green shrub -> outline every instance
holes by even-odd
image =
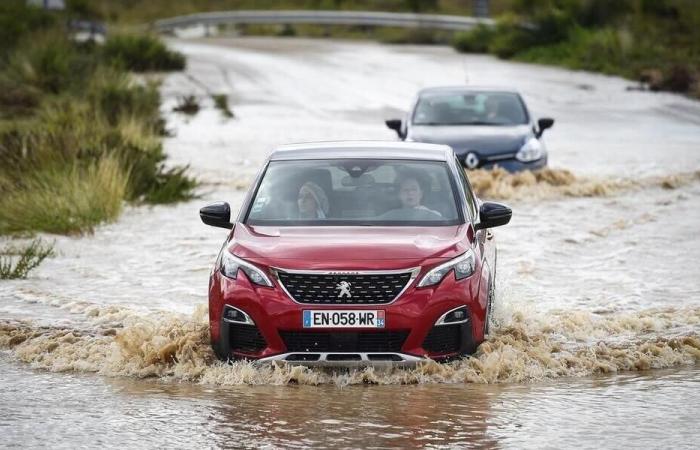
[[[12,79],[5,73],[0,73],[0,120],[11,117],[26,116],[32,113],[39,104],[41,96],[40,90],[30,85],[18,82]]]
[[[90,232],[98,224],[116,219],[121,210],[127,188],[128,176],[120,164],[115,158],[106,157],[84,168],[79,164],[49,168],[30,174],[23,182],[21,188],[12,191],[0,197],[0,234],[28,231],[60,233]]]
[[[87,94],[92,106],[104,116],[110,125],[116,125],[121,119],[137,119],[149,126],[157,126],[160,122],[159,108],[160,104],[160,96],[156,84],[149,84],[143,85],[137,84],[125,73],[108,69],[102,69],[95,73],[88,88]]]
[[[80,90],[95,68],[97,63],[95,56],[88,48],[80,48],[70,41],[63,32],[56,30],[52,30],[45,32],[32,34],[31,39],[26,38],[12,54],[8,62],[7,75],[17,82],[33,86],[48,94],[55,94],[62,93],[71,89]]]
[[[228,98],[226,94],[213,94],[212,97],[215,107],[221,111],[225,118],[233,118],[234,115],[229,106],[228,102]]]
[[[30,271],[39,266],[45,259],[53,254],[53,245],[49,244],[44,244],[41,239],[35,239],[27,246],[20,248],[6,248],[0,251],[0,279],[25,279]]]
[[[499,20],[488,47],[490,53],[493,53],[502,58],[510,58],[519,52],[532,46],[535,38],[531,29],[523,27],[518,17],[512,16],[505,16]]]
[[[165,157],[160,140],[151,126],[135,114],[117,117],[117,123],[113,125],[96,109],[88,103],[65,99],[44,107],[36,119],[6,123],[0,129],[0,160],[3,164],[0,168],[0,195],[8,201],[18,201],[29,209],[44,209],[45,204],[33,200],[32,194],[44,199],[43,193],[58,192],[72,198],[70,187],[56,172],[66,171],[65,178],[80,174],[79,168],[98,165],[106,158],[110,158],[118,163],[123,174],[129,174],[121,197],[128,200],[151,202],[170,202],[191,198],[196,181],[185,174],[185,168],[178,167],[166,169],[163,164]],[[94,219],[84,221],[71,219],[65,222],[74,225],[75,231],[83,231],[91,227],[85,223],[94,223]],[[0,228],[0,233],[21,231],[19,227],[6,225]],[[36,181],[37,174],[41,174],[40,179],[55,180],[49,187]],[[76,216],[67,208],[58,208],[55,213]],[[104,213],[103,220],[110,220],[116,216]],[[47,230],[47,225],[26,228]],[[67,230],[66,226],[60,225],[54,231]],[[76,214],[83,217],[88,214]],[[43,212],[34,215],[42,216]]]
[[[413,44],[428,45],[449,43],[452,35],[448,32],[423,28],[405,28],[383,27],[369,29],[366,33],[368,38],[373,38],[385,43],[396,44]]]
[[[20,40],[33,31],[51,26],[55,20],[54,16],[40,8],[26,6],[26,0],[2,0],[0,3],[0,58],[5,53],[14,48]]]
[[[178,97],[178,101],[177,106],[173,107],[173,111],[182,113],[188,115],[195,115],[199,112],[200,108],[199,101],[195,95],[187,95]]]
[[[159,38],[149,35],[116,35],[108,37],[104,45],[103,52],[108,62],[115,66],[136,72],[155,71],[168,71],[183,70],[185,66],[185,57],[181,53],[168,50],[164,43]]]
[[[160,165],[159,169],[142,198],[144,202],[157,204],[168,203],[172,203],[193,198],[192,193],[198,183],[186,174],[188,167],[175,167],[166,169],[164,165]]]
[[[470,53],[484,53],[488,52],[491,41],[496,33],[496,29],[482,25],[480,25],[469,31],[456,33],[452,41],[452,44],[454,48],[461,52]]]
[[[149,202],[171,202],[192,197],[196,181],[185,174],[187,167],[167,167],[160,138],[164,133],[164,122],[160,115],[160,97],[157,84],[135,83],[125,70],[171,70],[184,68],[184,55],[169,51],[161,41],[152,36],[115,36],[103,47],[73,43],[66,30],[56,26],[39,29],[53,20],[21,1],[10,0],[0,4],[0,26],[10,24],[9,29],[19,32],[8,43],[0,41],[0,234],[26,232],[77,233],[91,231],[95,225],[116,219],[125,200]],[[93,16],[99,10],[85,0],[71,0],[68,13],[54,13],[62,20],[74,14]],[[27,19],[21,26],[11,25],[12,19]],[[4,37],[5,29],[0,29],[0,37]]]

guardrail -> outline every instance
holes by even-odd
[[[236,11],[228,11],[199,13],[158,20],[153,23],[158,31],[165,32],[180,28],[198,25],[214,26],[228,24],[310,24],[376,26],[441,29],[458,31],[471,29],[479,25],[491,26],[495,23],[493,19],[462,16],[425,14],[378,12],[354,11],[312,11],[290,10],[283,11],[240,10]]]

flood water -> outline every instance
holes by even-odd
[[[694,448],[700,439],[700,262],[700,103],[676,95],[628,90],[634,83],[616,78],[496,60],[488,56],[458,55],[448,48],[296,39],[238,38],[170,42],[188,55],[188,71],[166,76],[162,89],[166,116],[175,135],[164,143],[173,163],[187,164],[203,182],[201,198],[174,206],[130,207],[118,221],[84,237],[55,237],[57,253],[26,280],[0,282],[0,424],[3,446],[39,447],[118,446],[235,447],[429,447],[592,448],[617,446]],[[250,181],[273,146],[291,142],[344,139],[396,139],[382,122],[408,108],[414,92],[423,86],[465,83],[519,88],[536,117],[555,117],[555,127],[545,133],[554,181],[474,173],[475,184],[514,209],[512,224],[495,231],[499,244],[496,328],[474,357],[444,365],[429,364],[413,369],[342,371],[216,363],[208,346],[206,303],[208,273],[226,232],[202,225],[196,211],[209,201],[226,199],[236,210]],[[191,119],[169,112],[179,96],[188,94],[202,97],[203,110]],[[225,120],[206,95],[228,93],[236,119]]]

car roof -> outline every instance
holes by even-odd
[[[446,145],[432,144],[413,142],[383,141],[338,141],[336,142],[321,142],[303,143],[284,145],[276,148],[269,157],[270,161],[279,160],[333,159],[400,159],[446,161],[455,157],[452,148]]]
[[[421,89],[417,95],[420,95],[444,92],[461,92],[465,93],[472,92],[496,92],[518,94],[520,93],[516,90],[511,88],[507,88],[494,86],[481,86],[459,85],[453,86],[438,86]]]

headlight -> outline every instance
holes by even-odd
[[[220,270],[223,275],[229,278],[236,279],[239,269],[243,271],[254,284],[263,286],[272,287],[272,283],[265,273],[260,269],[249,263],[231,254],[227,249],[223,249],[220,264]]]
[[[418,284],[418,287],[424,287],[438,284],[450,271],[454,269],[456,279],[463,279],[473,274],[475,266],[475,260],[472,250],[468,250],[467,252],[429,271]]]
[[[543,157],[544,151],[542,145],[538,139],[534,137],[527,140],[517,153],[516,156],[517,159],[522,162],[529,162],[537,160]]]

